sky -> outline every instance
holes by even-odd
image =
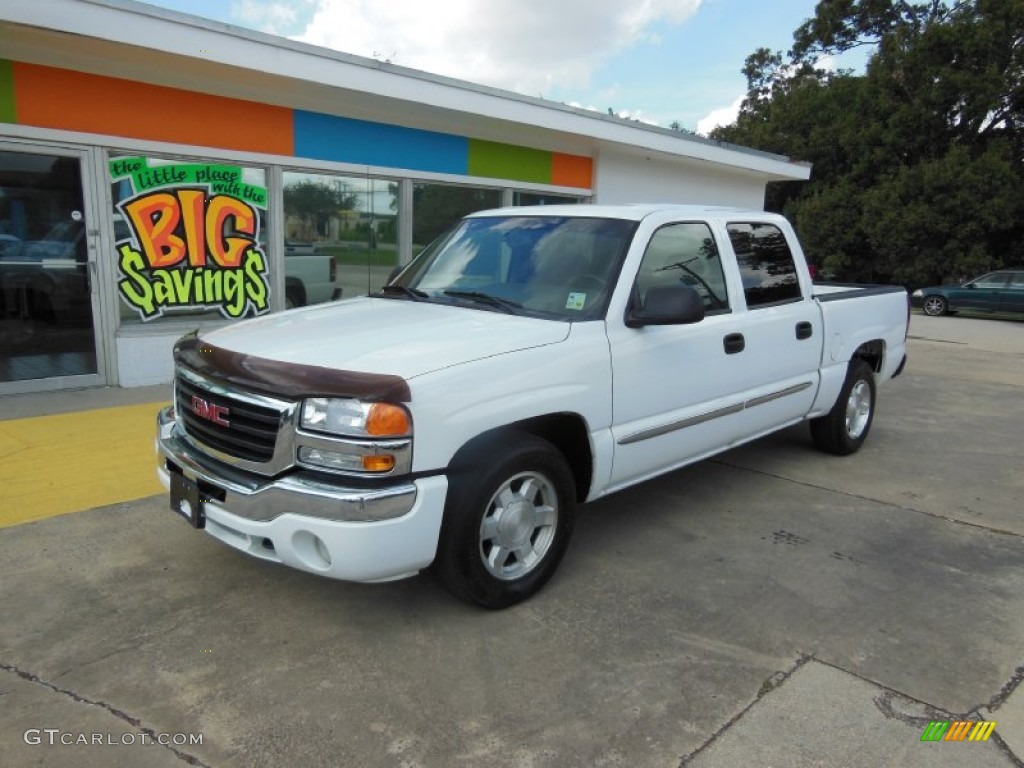
[[[668,127],[674,122],[702,134],[733,120],[747,88],[741,72],[745,58],[759,47],[789,51],[794,30],[813,13],[818,0],[440,0],[150,0],[150,4],[424,71],[581,107]],[[839,61],[840,66],[857,66],[853,61]]]

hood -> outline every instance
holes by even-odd
[[[262,317],[201,334],[204,341],[227,350],[277,361],[368,373],[396,375],[408,379],[465,362],[565,341],[570,331],[570,323],[518,316],[460,306],[403,300],[361,297]]]

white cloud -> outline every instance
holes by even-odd
[[[718,108],[713,110],[697,122],[696,131],[699,135],[706,136],[716,127],[728,125],[735,122],[746,95],[740,95],[727,107]],[[815,68],[829,72],[835,72],[837,68],[836,59],[831,56],[824,56],[815,61]],[[780,69],[782,76],[788,78],[793,76],[796,71],[793,67],[786,65]]]
[[[316,0],[311,20],[296,39],[350,53],[387,60],[399,65],[537,96],[558,88],[583,88],[589,85],[591,74],[609,57],[640,43],[653,44],[657,39],[657,25],[685,23],[698,9],[702,0],[446,0],[443,4],[415,0]]]
[[[720,108],[713,110],[697,122],[696,131],[699,135],[707,136],[714,128],[731,124],[735,122],[738,116],[740,109],[745,98],[745,95],[739,95],[729,106]]]

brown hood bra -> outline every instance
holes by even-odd
[[[351,397],[369,401],[410,402],[411,394],[408,384],[403,377],[332,369],[323,367],[277,361],[219,348],[202,341],[194,333],[179,339],[174,348],[175,362],[208,377],[227,382],[238,387],[264,394],[290,399],[321,396],[330,397]]]

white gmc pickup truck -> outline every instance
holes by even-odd
[[[582,205],[500,209],[470,215],[430,246],[377,294],[268,316],[182,339],[176,347],[175,404],[158,415],[159,476],[170,492],[171,506],[197,528],[252,556],[333,578],[369,582],[407,577],[431,565],[443,584],[462,599],[491,608],[507,607],[536,593],[552,576],[570,541],[577,506],[804,420],[819,448],[835,454],[851,454],[863,444],[872,423],[877,387],[904,367],[909,303],[902,287],[812,285],[800,247],[786,219],[762,212],[722,208]]]

